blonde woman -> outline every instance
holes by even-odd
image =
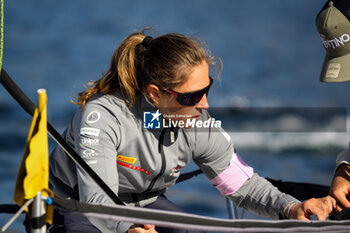
[[[258,176],[237,154],[227,133],[216,124],[200,130],[196,122],[212,121],[207,111],[209,107],[207,99],[210,88],[214,81],[209,75],[209,68],[215,65],[214,60],[198,41],[180,34],[168,34],[153,38],[140,32],[132,34],[125,39],[114,52],[109,69],[100,79],[91,84],[88,89],[80,93],[75,102],[80,106],[65,133],[65,138],[69,143],[119,197],[126,205],[174,211],[183,211],[164,196],[166,189],[174,184],[181,171],[192,159],[218,190],[237,205],[261,215],[276,219],[281,217],[307,220],[312,213],[325,220],[334,207],[334,200],[330,197],[309,200],[302,203],[294,198],[279,191],[263,178]],[[50,186],[57,196],[77,199],[82,202],[93,203],[114,204],[89,177],[86,173],[77,167],[58,146],[50,156]],[[129,223],[123,222],[114,223],[92,219],[87,219],[80,214],[67,211],[60,211],[67,232],[191,232],[181,230],[161,228],[151,225],[136,227]],[[165,123],[171,126],[150,130],[144,123],[145,113],[152,114],[153,122],[161,113]],[[188,126],[179,122],[192,122]]]

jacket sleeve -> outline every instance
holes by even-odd
[[[197,132],[195,140],[195,154],[199,155],[193,159],[210,180],[213,185],[225,196],[229,198],[237,205],[263,216],[273,218],[278,218],[280,213],[283,217],[284,211],[288,204],[299,201],[291,196],[281,192],[265,179],[254,173],[253,168],[247,165],[243,160],[235,151],[229,135],[221,128],[214,128],[206,132]]]
[[[281,216],[285,217],[284,216],[285,209],[289,203],[299,203],[300,201],[289,195],[281,192],[268,181],[255,173],[252,177],[245,182],[237,191],[227,196],[230,199],[238,206],[251,211],[261,216],[268,217],[273,219],[277,219]]]
[[[341,152],[338,156],[336,160],[336,166],[338,167],[343,164],[350,164],[350,144],[349,142],[349,147],[348,149]]]
[[[120,135],[119,123],[116,117],[107,109],[104,106],[92,103],[88,103],[85,107],[85,111],[82,112],[80,117],[75,118],[74,126],[75,149],[84,160],[111,189],[117,194],[118,192],[118,174],[116,162],[118,143],[118,138]],[[115,205],[114,203],[102,190],[81,168],[77,166],[77,171],[79,194],[80,201],[93,204]],[[118,232],[124,232],[133,224],[125,223],[119,223],[108,221],[89,218],[90,221],[103,232],[116,232],[117,226],[119,228]]]

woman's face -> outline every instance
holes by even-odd
[[[172,94],[159,90],[158,95],[159,95],[156,101],[152,98],[156,106],[162,114],[162,116],[169,120],[170,119],[173,121],[185,121],[188,119],[193,119],[198,120],[201,114],[203,109],[208,109],[209,105],[207,101],[207,95],[203,96],[199,103],[194,106],[184,106],[178,103],[176,99],[176,95]],[[188,79],[184,84],[173,89],[172,90],[180,93],[184,93],[196,91],[200,90],[206,87],[210,84],[209,73],[209,67],[206,61],[203,61],[201,64],[192,68],[192,72],[189,76]]]

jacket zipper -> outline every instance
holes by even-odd
[[[152,180],[149,186],[145,192],[147,192],[151,191],[154,185],[158,178],[162,176],[164,174],[166,166],[166,163],[165,156],[163,148],[164,138],[166,131],[166,129],[163,129],[160,135],[158,146],[158,152],[160,153],[162,161],[161,169],[159,174],[155,177]]]

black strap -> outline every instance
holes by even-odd
[[[33,217],[31,220],[32,228],[35,229],[39,229],[43,227],[46,223],[46,216],[45,214],[39,217]]]

